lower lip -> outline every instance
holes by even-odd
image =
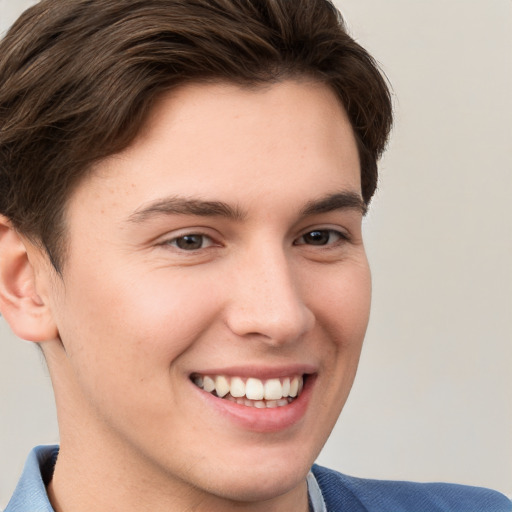
[[[315,375],[308,375],[305,381],[303,390],[299,396],[288,405],[274,408],[259,408],[241,405],[215,396],[210,393],[204,391],[191,383],[210,407],[214,408],[215,411],[225,417],[231,422],[244,429],[255,432],[279,432],[291,427],[300,422],[306,413],[315,379]]]

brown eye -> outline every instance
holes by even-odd
[[[322,230],[314,230],[306,233],[296,240],[295,245],[310,245],[323,246],[335,243],[341,240],[346,240],[347,238],[345,235],[337,231],[328,229]]]
[[[326,245],[329,241],[330,237],[330,233],[324,230],[318,231],[312,231],[304,235],[304,243],[312,245]]]
[[[204,235],[198,234],[190,234],[175,238],[169,241],[168,244],[182,250],[187,251],[192,251],[201,249],[208,246],[212,245],[212,242],[210,238]]]

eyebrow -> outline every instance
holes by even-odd
[[[240,222],[248,216],[239,208],[220,201],[207,201],[195,198],[179,197],[170,197],[155,201],[137,210],[129,216],[128,221],[136,223],[140,223],[155,217],[163,215],[189,215],[207,217],[221,217]],[[322,198],[307,202],[301,210],[301,216],[305,217],[339,210],[350,209],[359,211],[364,215],[368,208],[359,193],[347,191],[337,193],[328,195]]]
[[[205,201],[200,199],[177,197],[169,197],[154,202],[137,210],[129,216],[129,221],[137,223],[145,221],[153,217],[163,215],[188,215],[208,217],[224,217],[236,221],[240,221],[245,218],[245,214],[238,208],[219,201]]]
[[[304,207],[300,213],[304,216],[316,215],[319,214],[326,213],[337,210],[343,210],[347,209],[352,210],[356,210],[365,215],[367,211],[367,206],[359,193],[348,191],[345,191],[328,195],[320,199],[309,201]]]

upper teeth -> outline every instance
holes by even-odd
[[[252,377],[245,379],[241,377],[227,377],[223,375],[211,376],[206,375],[204,376],[195,376],[193,379],[194,383],[199,387],[210,393],[216,392],[217,396],[223,397],[229,394],[234,398],[245,397],[251,400],[279,400],[283,398],[296,397],[301,392],[303,385],[303,376],[288,377],[280,379],[276,378],[266,380],[262,380]]]

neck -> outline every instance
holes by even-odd
[[[113,510],[122,510],[126,512],[181,512],[185,510],[197,512],[305,512],[309,511],[306,479],[284,494],[263,499],[247,500],[236,499],[227,492],[224,496],[207,492],[182,481],[171,478],[156,478],[149,476],[145,468],[137,464],[117,464],[103,454],[94,454],[94,449],[90,450],[88,444],[83,444],[86,448],[78,458],[66,450],[66,446],[62,444],[53,477],[48,487],[48,495],[55,512],[84,512],[92,510],[96,512],[109,512]]]

